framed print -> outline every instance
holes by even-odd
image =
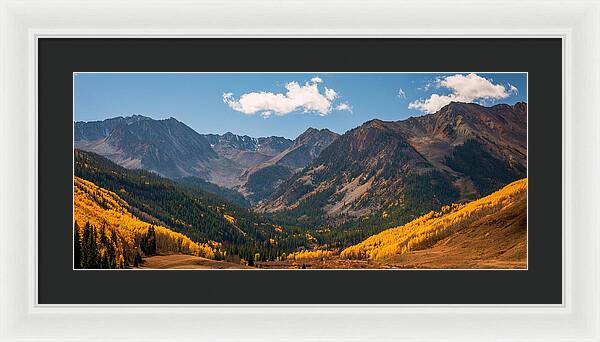
[[[487,21],[478,20],[493,7],[480,2],[462,11],[447,4],[378,2],[368,9],[352,1],[339,8],[335,3],[275,6],[271,1],[252,1],[251,7],[234,2],[161,4],[90,2],[89,7],[52,1],[47,3],[5,2],[2,8],[2,111],[6,167],[2,170],[1,340],[89,339],[314,340],[481,340],[598,340],[598,232],[597,198],[598,104],[593,100],[600,87],[597,59],[600,53],[596,22],[600,13],[598,1],[560,6],[551,2],[509,3]],[[352,29],[341,22],[360,13],[365,17]],[[425,30],[426,10],[437,22]],[[143,332],[131,332],[130,326],[146,326]],[[440,330],[427,328],[434,319]],[[490,330],[490,321],[504,328]]]
[[[149,276],[156,282],[177,282],[180,291],[151,297],[155,304],[408,304],[539,304],[562,304],[561,226],[549,224],[560,219],[560,188],[553,193],[554,201],[531,199],[552,197],[547,185],[560,181],[560,161],[541,151],[558,148],[561,120],[561,98],[553,95],[536,108],[544,113],[544,125],[535,124],[542,116],[527,106],[539,96],[561,92],[561,39],[282,39],[38,39],[40,86],[40,145],[42,156],[40,179],[40,220],[38,257],[49,265],[39,269],[38,300],[42,303],[142,304],[150,294],[132,285]],[[405,62],[426,71],[402,71],[394,57],[404,50],[434,51],[440,44],[468,50],[473,59],[493,61],[495,71],[462,70],[468,66],[464,59],[446,60],[403,57]],[[338,58],[367,45],[371,52],[343,66],[302,64],[309,51]],[[177,56],[176,70],[138,70],[139,48],[169,52],[144,59],[164,63],[173,55]],[[88,288],[109,279],[132,283],[109,301],[89,294]],[[322,281],[359,284],[362,289],[347,303],[354,286],[306,290],[302,284]],[[232,71],[223,56],[238,56],[243,48],[264,53],[257,59],[249,58]],[[493,292],[477,294],[459,280],[466,276]],[[454,296],[432,295],[435,284],[450,282]],[[45,225],[58,226],[73,221],[68,235],[50,234]],[[272,71],[277,54],[284,47],[291,56]],[[406,292],[381,291],[383,284],[405,284]],[[516,282],[522,284],[520,294],[499,291]],[[279,281],[287,284],[279,293],[263,284]],[[516,62],[508,51],[528,52]],[[61,147],[64,143],[64,163],[56,163]],[[542,234],[544,245],[528,244]],[[106,55],[131,56],[113,62]],[[247,291],[234,291],[238,283],[245,283]],[[49,87],[63,82],[71,88]],[[299,294],[285,299],[287,291]],[[200,53],[211,50],[211,58]],[[44,115],[45,111],[66,114]]]

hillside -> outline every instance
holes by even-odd
[[[201,178],[195,177],[184,177],[175,179],[175,182],[182,186],[182,187],[203,192],[212,194],[223,199],[240,208],[248,208],[252,205],[242,194],[235,190],[219,186],[213,183],[208,182]]]
[[[486,107],[471,103],[452,102],[433,114],[394,122],[371,120],[337,138],[307,167],[293,176],[276,190],[269,200],[259,205],[257,210],[261,212],[278,213],[288,221],[294,219],[310,224],[334,223],[341,224],[353,218],[372,220],[375,224],[383,219],[383,224],[401,224],[409,221],[428,211],[447,204],[472,200],[487,195],[505,185],[526,175],[526,105],[522,103]],[[317,216],[322,220],[310,220]]]
[[[527,217],[527,180],[523,179],[512,183],[486,197],[464,204],[456,204],[444,207],[439,211],[426,214],[402,226],[389,229],[370,237],[358,244],[344,249],[341,254],[341,258],[378,260],[387,264],[405,267],[458,268],[486,268],[490,267],[507,268],[526,267]]]
[[[129,205],[128,211],[142,221],[165,227],[189,237],[192,241],[203,243],[214,241],[221,244],[220,250],[227,251],[229,255],[237,255],[246,260],[258,253],[262,259],[276,258],[283,253],[301,246],[310,246],[304,230],[285,229],[273,223],[268,219],[246,209],[239,207],[216,195],[206,192],[200,186],[184,185],[143,170],[128,170],[99,155],[75,149],[75,176],[94,183],[98,186],[115,193]]]
[[[291,145],[292,141],[286,138],[273,136],[269,137],[262,137],[256,138],[245,135],[241,136],[228,132],[222,135],[214,134],[207,134],[203,135],[207,140],[215,152],[220,156],[231,160],[235,162],[240,166],[244,168],[252,167],[270,159],[283,151]]]
[[[173,181],[143,170],[130,170],[123,168],[100,156],[87,152],[75,150],[75,175],[116,193],[132,207],[132,213],[139,218],[147,221],[146,217],[151,217],[154,223],[162,225],[188,236],[192,240],[201,242],[212,241],[228,244],[251,244],[260,243],[268,239],[275,234],[275,227],[267,221],[243,208],[238,207],[215,195],[205,192],[200,189],[180,185]],[[235,223],[228,220],[226,216],[235,217]]]
[[[94,246],[110,246],[106,248],[96,247],[97,251],[90,251],[89,242],[83,245],[83,254],[95,252],[101,260],[104,256],[108,260],[109,249],[112,249],[112,257],[115,263],[112,268],[120,268],[138,263],[140,257],[160,253],[182,253],[211,259],[215,258],[215,248],[218,244],[214,243],[210,244],[196,243],[184,235],[173,231],[165,227],[140,220],[131,213],[129,204],[123,200],[115,193],[99,187],[90,182],[75,176],[74,183],[74,216],[77,232],[83,241],[91,241],[85,238],[93,230]],[[154,241],[154,247],[151,252],[147,247],[148,237]]]
[[[211,163],[214,163],[218,156],[212,149],[208,141],[202,136],[184,124],[173,118],[162,120],[156,120],[138,115],[130,117],[122,117],[92,122],[75,122],[75,147],[102,155],[120,165],[131,169],[140,168],[152,171],[167,177],[200,176],[209,177],[210,171],[205,167]]]
[[[258,203],[268,199],[277,188],[297,172],[307,166],[319,156],[323,150],[331,144],[339,135],[326,129],[319,130],[311,127],[299,136],[285,149],[270,158],[247,169],[240,177],[242,185],[237,188],[249,198],[254,203]]]

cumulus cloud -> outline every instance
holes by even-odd
[[[347,111],[351,113],[352,113],[352,107],[347,103],[339,103],[335,108],[336,110],[343,111]]]
[[[445,77],[436,80],[436,86],[449,89],[451,93],[447,95],[433,94],[428,99],[421,99],[411,102],[408,107],[410,109],[416,109],[426,113],[434,113],[444,106],[453,101],[458,102],[472,102],[476,100],[483,101],[496,100],[506,98],[518,92],[517,88],[509,84],[508,88],[501,84],[494,84],[493,80],[485,78],[473,73],[466,75],[458,74]]]
[[[397,96],[400,98],[405,99],[406,97],[406,95],[403,89],[401,88],[399,88]]]
[[[224,103],[234,110],[250,115],[258,113],[264,118],[268,118],[273,114],[281,116],[299,110],[306,112],[313,112],[319,115],[324,116],[331,112],[333,105],[333,101],[339,98],[339,94],[333,89],[325,87],[322,93],[318,86],[324,81],[318,77],[314,77],[308,82],[302,85],[295,81],[289,82],[285,85],[286,93],[260,92],[252,92],[241,95],[237,100],[232,92],[224,92],[222,96]]]
[[[325,90],[325,97],[329,100],[331,101],[338,97],[338,95],[336,91],[332,89],[326,87]]]

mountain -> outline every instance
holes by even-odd
[[[238,189],[254,202],[259,202],[266,199],[274,192],[277,187],[288,179],[297,172],[301,170],[308,165],[319,156],[321,152],[333,142],[339,135],[327,129],[323,129],[319,130],[311,127],[299,136],[286,148],[267,160],[247,169],[240,178],[243,185]]]
[[[335,139],[310,165],[278,187],[269,200],[258,206],[257,211],[279,213],[310,224],[333,223],[333,218],[362,217],[369,218],[377,213],[376,221],[406,222],[428,211],[450,203],[472,200],[486,195],[515,180],[526,176],[526,151],[527,139],[526,104],[518,103],[513,106],[501,105],[486,107],[474,104],[452,102],[433,114],[395,122],[371,120]],[[323,217],[316,221],[310,218]]]
[[[256,138],[245,135],[241,136],[228,132],[222,135],[214,134],[207,134],[203,135],[217,154],[222,157],[232,160],[242,167],[251,167],[268,160],[290,146],[293,142],[286,138],[273,136],[269,137],[262,137]]]
[[[443,207],[440,211],[431,212],[405,225],[385,230],[368,238],[359,244],[347,248],[341,252],[341,258],[383,260],[386,264],[410,268],[525,268],[527,260],[527,179],[520,179],[487,196],[469,203]]]
[[[311,129],[302,137],[302,142],[274,136],[257,138],[228,132],[222,135],[214,134],[199,134],[189,127],[173,118],[162,120],[156,120],[140,115],[129,116],[90,122],[75,122],[75,148],[99,154],[124,167],[131,169],[144,169],[172,179],[191,177],[201,178],[220,187],[244,189],[249,175],[255,171],[271,165],[270,160],[292,153],[280,163],[285,164],[284,172],[277,175],[270,184],[278,184],[283,176],[284,180],[291,176],[290,169],[295,172],[314,158],[314,154],[320,152],[321,146],[327,140],[319,141],[320,131]],[[204,186],[205,190],[224,193],[214,186]],[[268,170],[264,175],[270,177]],[[256,197],[263,199],[259,193]]]
[[[200,176],[204,178],[210,178],[210,171],[208,165],[217,160],[218,156],[205,138],[186,125],[173,118],[162,120],[156,120],[138,115],[130,117],[122,117],[92,122],[76,122],[74,144],[76,148],[96,153],[106,157],[118,164],[130,169],[139,168],[155,172],[166,177],[174,178],[186,176]]]
[[[320,130],[310,127],[293,141],[292,145],[261,166],[277,164],[296,171],[305,167],[318,157],[322,151],[332,143],[339,135],[327,129],[322,129]]]
[[[408,140],[411,145],[435,166],[456,176],[467,176],[475,188],[475,197],[486,195],[511,181],[526,176],[527,160],[527,104],[520,102],[512,106],[504,104],[486,107],[477,104],[452,102],[433,115],[428,115],[397,122],[397,128]]]

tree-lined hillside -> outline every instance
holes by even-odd
[[[214,242],[210,244],[196,243],[184,235],[173,231],[165,227],[140,220],[130,212],[128,203],[122,199],[115,193],[99,187],[90,182],[75,176],[74,185],[74,195],[75,235],[74,242],[76,255],[75,262],[76,268],[120,268],[135,265],[140,261],[142,256],[153,255],[159,253],[180,253],[211,258],[215,258],[215,249],[220,245]]]
[[[455,253],[460,252],[467,254],[464,249],[469,250],[469,257],[475,259],[507,259],[521,261],[525,260],[527,184],[527,179],[521,179],[483,198],[464,204],[457,204],[443,207],[440,211],[430,212],[404,225],[386,230],[342,251],[341,258],[378,260],[398,257],[401,261],[401,256],[422,250],[432,251],[456,244],[461,246],[449,249]],[[450,258],[453,252],[439,255],[437,259]]]
[[[212,240],[220,242],[243,243],[252,241],[256,239],[263,240],[274,228],[266,222],[257,222],[252,214],[242,209],[236,208],[218,197],[200,190],[185,189],[174,182],[147,171],[125,169],[100,156],[80,150],[75,150],[75,175],[92,182],[99,186],[116,193],[132,207],[132,213],[140,219],[148,219],[152,217],[153,223],[169,227],[187,236],[195,241],[207,241]],[[236,224],[231,224],[222,214],[226,212],[230,215],[238,218]],[[249,215],[248,219],[243,215]]]
[[[109,160],[96,154],[75,149],[75,175],[116,194],[127,203],[129,212],[138,219],[158,226],[162,226],[184,235],[194,242],[203,243],[214,241],[221,244],[221,250],[232,256],[236,255],[247,261],[258,252],[261,260],[269,260],[279,258],[282,254],[302,246],[307,247],[311,245],[306,236],[305,229],[285,229],[260,215],[239,207],[216,195],[206,192],[199,186],[188,183],[182,184],[147,171],[126,169],[115,164]]]

